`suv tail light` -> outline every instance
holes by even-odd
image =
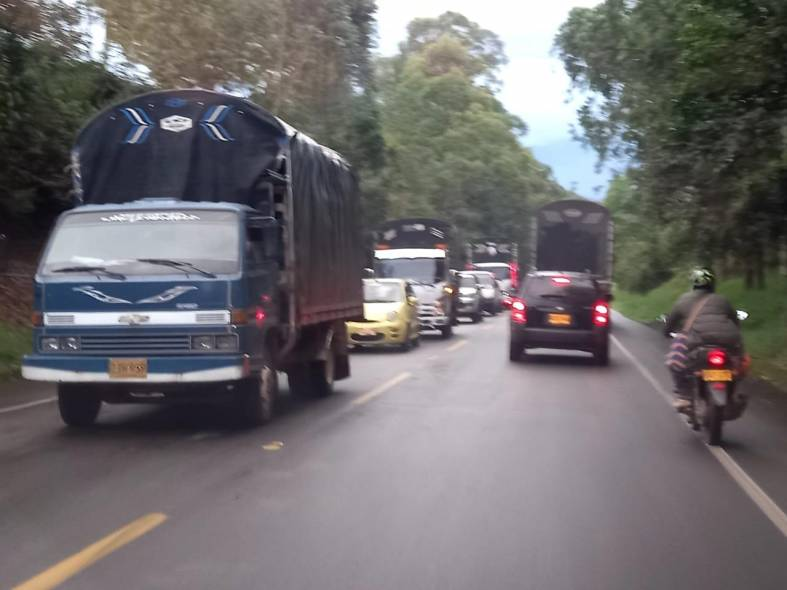
[[[609,315],[610,311],[607,303],[603,301],[597,301],[593,307],[593,313],[592,317],[593,325],[599,327],[606,327],[609,323]]]
[[[527,308],[525,300],[520,298],[513,298],[511,305],[511,316],[512,322],[519,324],[527,324]]]
[[[514,263],[510,263],[509,266],[511,285],[512,290],[516,290],[518,287],[518,275],[519,271],[518,264]]]
[[[707,355],[707,361],[709,365],[716,367],[721,367],[727,364],[727,355],[725,351],[721,349],[714,349],[709,351]]]

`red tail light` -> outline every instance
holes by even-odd
[[[262,325],[264,322],[266,318],[266,314],[263,308],[261,307],[257,307],[255,313],[255,320],[258,327]]]
[[[725,351],[721,349],[714,349],[709,351],[707,355],[707,361],[709,365],[716,367],[720,367],[724,366],[727,362],[727,355]]]
[[[603,301],[599,301],[594,304],[592,317],[594,326],[601,327],[606,327],[609,323],[609,315],[610,311],[607,303]]]
[[[527,324],[527,308],[525,300],[518,298],[513,298],[511,305],[511,318],[514,323],[521,324]]]
[[[519,269],[516,263],[509,264],[510,276],[512,290],[516,290],[518,286],[518,277]]]

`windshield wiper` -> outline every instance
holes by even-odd
[[[181,270],[187,274],[189,269],[196,272],[207,278],[217,278],[217,275],[208,271],[202,269],[189,262],[167,259],[145,258],[143,259],[136,259],[137,262],[148,263],[148,264],[172,267]]]
[[[51,272],[56,273],[96,273],[99,278],[102,274],[108,277],[120,280],[125,280],[128,278],[124,274],[112,271],[102,266],[70,266],[72,267],[67,267],[56,269]]]

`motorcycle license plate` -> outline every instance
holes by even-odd
[[[702,371],[702,377],[703,381],[708,382],[729,382],[733,380],[733,375],[731,370],[711,370],[707,369]]]
[[[147,378],[148,372],[147,359],[110,359],[109,364],[109,377],[112,379],[142,379]]]
[[[572,318],[570,314],[550,313],[547,317],[547,321],[549,325],[562,327],[571,326],[572,322]]]

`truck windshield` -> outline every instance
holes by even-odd
[[[408,279],[422,283],[429,284],[433,284],[444,280],[445,272],[445,260],[433,258],[403,258],[401,259],[395,259],[377,260],[376,265],[376,273],[381,278],[395,278]]]
[[[127,275],[152,275],[182,272],[200,274],[237,272],[239,265],[240,226],[237,213],[229,211],[145,211],[136,210],[129,212],[78,213],[67,216],[59,226],[52,238],[41,267],[42,274],[53,274],[80,267],[100,267]],[[151,264],[153,260],[165,260],[168,264]]]

